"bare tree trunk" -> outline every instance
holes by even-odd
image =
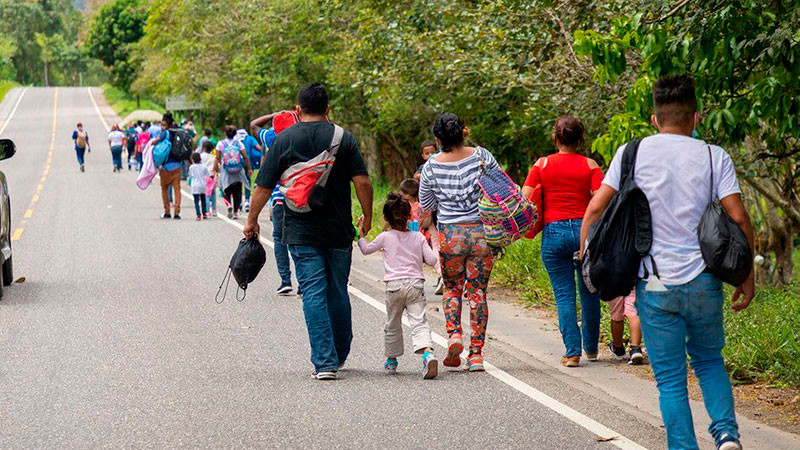
[[[769,229],[768,248],[775,256],[774,264],[771,268],[771,284],[779,286],[783,286],[791,283],[793,276],[793,257],[795,228],[790,221],[780,218],[774,208],[770,210],[768,217],[769,223]]]
[[[48,63],[44,63],[44,83],[46,87],[49,87],[49,73]]]

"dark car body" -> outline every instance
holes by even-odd
[[[10,198],[6,177],[4,173],[0,170],[0,264],[3,268],[0,272],[0,298],[3,294],[2,287],[10,285],[13,280],[13,266],[11,240],[11,221]],[[13,156],[16,150],[13,141],[6,139],[0,139],[0,160],[4,160]]]

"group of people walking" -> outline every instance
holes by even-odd
[[[483,371],[484,346],[489,313],[486,299],[489,280],[499,252],[487,243],[478,214],[479,189],[476,182],[483,171],[499,164],[487,148],[468,145],[469,129],[455,114],[440,114],[432,127],[433,141],[422,146],[426,161],[413,179],[404,181],[401,191],[388,194],[383,210],[386,228],[370,242],[367,238],[372,226],[372,186],[356,140],[345,130],[334,153],[322,203],[306,211],[296,209],[298,198],[286,199],[286,181],[293,176],[292,167],[329,154],[339,129],[327,120],[328,96],[322,85],[312,84],[299,91],[295,124],[277,133],[264,125],[279,113],[258,119],[251,124],[265,152],[243,233],[248,239],[259,235],[259,215],[269,203],[273,223],[276,257],[282,281],[279,291],[292,291],[287,252],[294,260],[310,342],[315,379],[336,379],[348,356],[353,333],[347,285],[356,231],[351,214],[350,186],[351,182],[364,215],[357,220],[359,249],[365,254],[382,251],[385,271],[387,312],[384,371],[394,374],[403,351],[400,319],[404,310],[409,320],[414,352],[421,356],[423,378],[437,377],[438,365],[425,312],[423,264],[440,265],[448,346],[441,364],[451,367],[461,367],[462,352],[467,345],[465,370]],[[659,133],[641,140],[633,178],[649,200],[653,226],[653,245],[634,291],[611,302],[612,356],[635,364],[644,361],[643,339],[660,391],[660,403],[670,448],[697,448],[688,397],[686,354],[698,378],[712,422],[709,429],[720,450],[741,449],[731,387],[721,354],[724,342],[722,284],[705,268],[696,231],[709,197],[717,198],[730,217],[752,241],[752,230],[730,156],[721,148],[692,137],[699,122],[694,80],[685,74],[658,79],[653,90],[655,112],[651,121]],[[620,187],[622,146],[617,152],[605,176],[596,162],[579,154],[586,133],[580,119],[564,116],[554,124],[553,143],[558,151],[533,163],[521,191],[536,204],[540,222],[533,228],[542,234],[542,258],[552,284],[565,351],[561,363],[568,367],[579,367],[581,356],[596,362],[599,353],[600,299],[586,288],[578,266],[589,231]],[[755,294],[752,274],[743,285],[736,288],[733,309],[745,309]],[[466,343],[461,321],[462,302],[469,301],[471,335]],[[428,230],[433,215],[437,252],[421,232]],[[628,318],[631,344],[626,355],[623,339],[624,319]],[[580,298],[580,325],[577,316],[577,294]]]
[[[277,295],[293,294],[290,258],[294,261],[316,380],[335,380],[350,354],[353,331],[348,286],[354,239],[363,255],[382,251],[386,287],[385,373],[396,373],[404,350],[402,324],[404,311],[410,324],[413,350],[420,358],[424,379],[436,378],[440,370],[426,314],[423,265],[437,267],[448,341],[441,365],[476,372],[483,371],[489,311],[486,292],[499,252],[487,242],[479,212],[481,174],[499,166],[489,149],[469,144],[469,128],[456,114],[440,114],[432,126],[432,139],[420,146],[424,164],[387,197],[383,209],[385,229],[370,241],[374,190],[356,138],[328,120],[329,100],[325,88],[316,82],[299,90],[296,110],[271,113],[251,121],[250,133],[229,125],[216,145],[208,129],[198,140],[187,171],[198,221],[216,216],[217,189],[221,190],[231,220],[250,206],[243,232],[248,239],[260,234],[259,216],[266,207],[272,225],[276,266],[281,279]],[[697,449],[687,390],[687,352],[712,420],[709,430],[720,450],[741,449],[732,392],[721,352],[724,344],[722,282],[708,271],[701,252],[696,231],[710,198],[716,199],[752,242],[753,233],[730,156],[723,149],[693,137],[699,120],[694,80],[686,74],[661,77],[653,87],[654,113],[651,120],[658,134],[640,140],[633,178],[650,203],[653,241],[649,256],[641,262],[640,279],[632,293],[610,301],[612,342],[607,345],[613,357],[636,365],[644,361],[643,341],[655,376],[669,448]],[[538,220],[528,238],[541,232],[541,255],[552,286],[565,350],[560,362],[566,367],[580,367],[581,358],[598,361],[601,301],[584,283],[579,265],[592,225],[597,222],[620,188],[624,145],[618,149],[605,175],[596,161],[580,154],[585,138],[584,124],[576,117],[560,117],[552,127],[555,152],[532,163],[520,193],[536,205]],[[160,174],[164,218],[180,219],[182,162],[171,155],[154,168],[151,151],[177,126],[169,112],[159,124],[133,124],[124,130],[115,126],[108,136],[114,172],[122,171],[121,151],[129,149],[129,167]],[[736,286],[732,308],[745,309],[755,294],[752,274],[742,286]],[[79,123],[72,136],[80,169],[84,171],[84,152],[90,151],[88,135]],[[351,209],[351,183],[363,213],[354,224]],[[464,300],[469,303],[470,334],[467,340],[461,321]],[[623,338],[624,322],[627,318],[631,343],[626,353]]]

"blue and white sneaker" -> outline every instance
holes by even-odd
[[[316,372],[312,373],[312,377],[316,379],[317,380],[335,380],[339,377],[338,376],[336,371],[319,371],[321,372]]]
[[[396,358],[387,358],[384,364],[385,373],[388,374],[396,374],[397,368],[398,366],[398,362]]]
[[[723,434],[720,438],[720,444],[717,446],[718,450],[742,450],[742,447],[739,441],[733,437],[727,434]]]
[[[438,361],[434,353],[431,349],[427,349],[424,353],[422,357],[423,367],[423,379],[432,379],[437,377],[438,373]]]

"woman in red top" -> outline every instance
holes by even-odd
[[[587,291],[580,273],[573,261],[573,255],[580,249],[580,229],[585,210],[594,193],[601,185],[603,174],[596,162],[577,153],[584,140],[584,126],[579,119],[572,117],[562,117],[555,122],[553,140],[558,152],[541,159],[531,168],[523,188],[523,195],[533,200],[539,208],[540,216],[544,223],[542,234],[541,256],[550,278],[558,312],[559,326],[566,349],[562,364],[568,367],[575,367],[579,365],[582,347],[590,361],[597,361],[600,317],[600,299]],[[577,324],[576,297],[576,275],[581,304],[581,328]]]

